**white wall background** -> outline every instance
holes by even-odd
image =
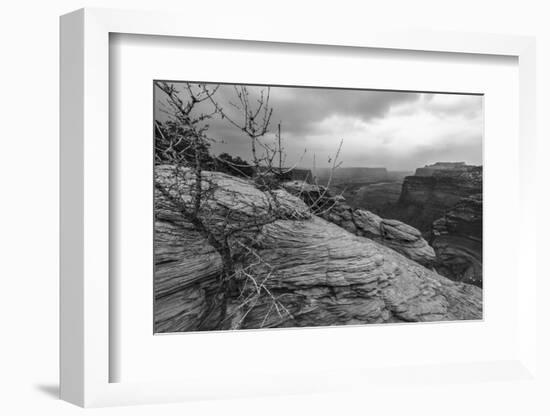
[[[356,27],[358,33],[368,24],[448,30],[536,35],[538,44],[538,176],[540,229],[539,233],[540,273],[544,273],[544,255],[550,247],[543,237],[549,234],[550,228],[545,220],[549,205],[548,193],[550,178],[544,170],[548,170],[550,128],[547,120],[550,113],[550,29],[545,1],[526,0],[508,1],[504,0],[326,1],[249,1],[89,0],[85,2],[64,0],[3,2],[0,14],[1,100],[0,160],[2,197],[0,204],[0,312],[1,322],[0,361],[0,413],[8,415],[27,414],[76,414],[83,410],[57,400],[58,364],[58,95],[58,16],[81,7],[106,7],[188,11],[190,19],[203,19],[207,24],[209,13],[219,13],[235,21],[236,27],[247,24],[243,19],[275,19],[281,23],[281,30],[290,25],[323,24],[328,31],[337,31],[340,25]],[[389,415],[402,413],[459,415],[472,414],[550,414],[550,406],[544,398],[550,387],[534,389],[529,382],[519,386],[501,382],[479,386],[457,385],[436,385],[420,387],[388,387],[371,396],[368,391],[360,396],[342,393],[326,395],[209,402],[93,410],[100,414],[149,414],[154,411],[169,414],[226,414],[253,415],[370,413]],[[541,364],[547,371],[550,324],[539,322],[544,351],[540,354]],[[545,301],[550,285],[545,282],[538,288],[541,313],[548,317]]]

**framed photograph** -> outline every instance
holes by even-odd
[[[86,9],[61,17],[61,398],[84,407],[339,390],[399,379],[405,384],[433,380],[435,367],[438,381],[463,379],[467,383],[534,378],[535,365],[536,269],[526,241],[534,241],[530,177],[534,168],[534,39],[501,35],[366,31],[360,37],[343,34],[327,36],[315,27],[307,34],[270,25],[235,35],[229,23],[206,29],[197,22],[181,27],[181,17],[172,14]],[[519,218],[514,239],[503,240],[500,229],[507,217]]]

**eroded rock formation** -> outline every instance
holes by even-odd
[[[309,326],[387,322],[481,319],[482,315],[481,289],[471,285],[452,281],[428,269],[390,248],[363,236],[356,235],[311,213],[309,207],[296,197],[283,190],[276,191],[276,203],[283,206],[280,217],[231,237],[232,259],[237,270],[246,270],[236,283],[243,291],[247,283],[246,274],[257,276],[267,293],[254,299],[254,303],[244,304],[237,294],[219,294],[219,278],[224,266],[224,257],[205,233],[199,230],[181,211],[170,197],[185,198],[194,182],[191,176],[183,176],[184,180],[174,181],[173,168],[157,165],[155,181],[170,193],[156,191],[155,246],[155,332],[166,332],[238,328]],[[274,196],[259,190],[251,182],[215,172],[203,172],[211,191],[205,210],[210,217],[208,222],[213,228],[230,226],[252,216],[257,218],[270,211]],[[365,218],[361,227],[387,229],[375,218]],[[408,234],[410,230],[388,224],[397,233]],[[250,250],[240,249],[242,240],[248,242]],[[226,302],[219,302],[220,296],[226,296]]]
[[[417,170],[417,175],[406,177],[403,184],[400,198],[397,205],[391,214],[397,218],[419,229],[423,232],[430,233],[432,222],[444,215],[446,211],[452,208],[462,199],[482,192],[482,167],[462,164],[435,164]]]
[[[482,286],[482,194],[477,194],[461,200],[441,218],[434,222],[432,233],[433,237],[432,244],[435,250],[437,257],[436,267],[438,271],[451,279]]]
[[[417,168],[415,172],[415,176],[432,176],[434,173],[442,171],[450,171],[457,172],[462,170],[466,171],[470,167],[464,163],[466,162],[436,162],[436,163],[419,168]]]
[[[369,211],[350,207],[342,196],[332,196],[324,187],[310,184],[305,184],[298,181],[284,183],[284,188],[294,195],[299,195],[307,204],[313,208],[317,215],[339,226],[356,235],[369,238],[393,249],[419,263],[427,267],[433,266],[436,257],[433,249],[423,237],[419,230],[400,221],[392,219],[385,219]]]

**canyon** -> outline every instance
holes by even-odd
[[[417,169],[415,175],[405,177],[400,197],[393,213],[400,219],[426,232],[430,232],[433,221],[445,215],[446,211],[450,210],[463,198],[482,193],[482,167],[463,164],[436,164]]]
[[[403,248],[407,246],[416,246],[425,253],[420,257],[412,255],[412,259],[436,270],[441,274],[454,280],[467,282],[482,287],[482,167],[470,165],[463,162],[438,162],[433,164],[417,168],[413,175],[388,171],[378,182],[374,176],[367,181],[339,182],[330,185],[330,194],[339,195],[341,199],[325,218],[352,232],[362,232],[357,225],[360,212],[368,212],[368,216],[381,218],[378,223],[387,224],[393,221],[402,228],[407,227],[415,232],[409,233],[409,238],[417,233],[421,237],[404,245],[404,239],[397,238],[393,248],[405,255]],[[433,259],[426,255],[426,246],[435,252]],[[381,238],[370,233],[371,238]],[[386,246],[391,239],[385,238]],[[425,245],[419,241],[427,241]]]
[[[389,174],[386,168],[382,167],[339,167],[338,169],[324,168],[317,168],[313,171],[318,183],[326,186],[329,180],[332,185],[343,183],[347,184],[356,183],[373,183],[383,181],[387,181],[389,178]]]

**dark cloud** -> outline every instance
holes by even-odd
[[[355,117],[363,121],[368,121],[374,118],[384,117],[393,105],[418,100],[420,94],[412,93],[407,93],[355,90],[284,88],[283,99],[274,99],[274,105],[276,109],[274,115],[276,119],[283,120],[284,129],[290,133],[299,134],[306,132],[315,127],[319,122],[332,116],[342,115],[348,117]]]
[[[289,164],[297,163],[304,147],[308,147],[308,154],[326,154],[336,148],[340,137],[344,138],[344,162],[346,166],[384,166],[396,170],[407,170],[435,161],[461,160],[470,163],[481,163],[482,107],[480,97],[383,91],[280,87],[271,87],[270,92],[270,103],[273,108],[272,131],[267,137],[272,140],[277,123],[281,122]],[[244,134],[226,121],[216,117],[209,121],[209,134],[217,142],[211,146],[215,153],[227,152],[246,158],[250,158],[249,141]],[[234,86],[222,84],[217,91],[215,99],[235,121],[242,122],[242,115],[231,105],[239,103]],[[262,90],[266,93],[267,89],[260,87],[248,87],[250,103],[256,103]],[[166,115],[161,113],[159,104],[163,102],[163,93],[157,90],[157,104],[155,108],[155,118],[165,119]],[[209,113],[212,109],[211,103],[205,102],[197,106],[197,113]],[[182,92],[181,97],[186,99],[184,84],[175,84]],[[312,162],[300,161],[303,166],[309,166]]]
[[[359,118],[364,121],[379,117],[383,117],[393,105],[419,100],[421,94],[400,92],[319,88],[287,87],[270,87],[270,102],[274,109],[272,120],[276,123],[281,121],[286,132],[296,134],[308,132],[319,122],[331,116],[340,115]],[[228,85],[221,85],[216,94],[216,100],[231,114],[236,115],[236,110],[232,109],[231,103],[235,104],[239,103],[234,86]],[[261,90],[267,95],[267,88],[250,86],[248,89],[250,93],[250,102],[254,103],[260,96]],[[184,84],[174,84],[182,93],[182,97],[187,97]],[[202,105],[201,110],[207,107]]]

